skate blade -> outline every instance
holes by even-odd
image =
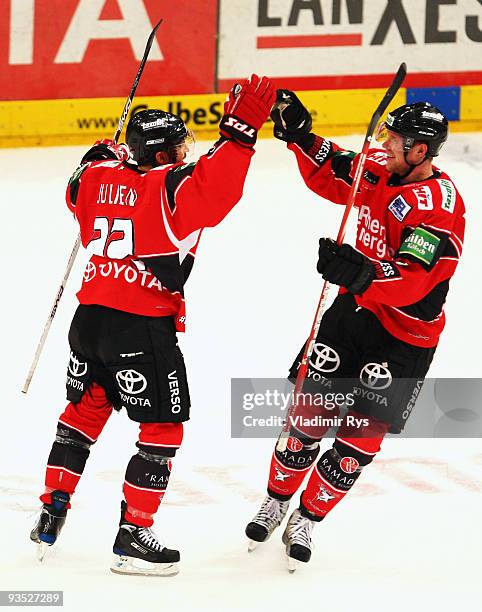
[[[299,563],[299,561],[289,556],[287,556],[287,560],[288,570],[290,574],[294,573],[298,567]]]
[[[249,540],[248,545],[248,552],[253,552],[262,542],[255,541],[253,540]]]
[[[179,564],[175,562],[173,563],[151,563],[131,557],[115,555],[112,563],[110,567],[111,572],[118,574],[134,575],[141,576],[172,576],[179,573]]]
[[[37,549],[36,554],[37,552],[37,558],[39,562],[42,562],[46,554],[49,547],[47,543],[40,541],[36,544]]]

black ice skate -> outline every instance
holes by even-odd
[[[178,573],[179,568],[178,564],[180,559],[179,551],[166,548],[158,541],[156,534],[148,527],[140,527],[125,520],[126,503],[123,501],[121,505],[121,518],[118,531],[113,548],[115,556],[110,569],[113,573],[136,575],[170,576]]]
[[[44,557],[48,547],[53,545],[56,541],[65,522],[67,513],[67,506],[70,500],[70,495],[62,491],[56,490],[51,493],[52,500],[52,504],[43,504],[36,525],[30,534],[30,539],[38,545],[37,555],[41,562]]]
[[[311,557],[312,548],[311,533],[316,522],[309,519],[303,516],[297,508],[289,518],[288,523],[282,537],[282,541],[286,546],[286,551],[288,558],[288,569],[291,574],[295,571],[299,562],[308,563]]]
[[[264,542],[270,537],[273,532],[281,523],[287,513],[289,505],[289,500],[285,501],[278,500],[267,495],[262,503],[260,509],[254,518],[246,527],[245,532],[250,541],[248,545],[248,551],[251,552],[259,543]]]

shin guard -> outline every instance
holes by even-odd
[[[45,479],[45,492],[40,496],[40,500],[44,503],[48,504],[52,503],[51,495],[52,491],[57,490],[63,491],[72,496],[85,467],[86,462],[89,456],[92,442],[79,432],[74,430],[59,422],[56,437],[49,455]]]
[[[125,516],[126,520],[140,526],[149,527],[153,524],[153,515],[156,513],[168,485],[172,464],[170,458],[161,455],[149,453],[139,448],[138,453],[132,457],[127,467],[123,491],[127,506],[127,510]]]
[[[112,412],[112,408],[102,387],[93,383],[78,403],[69,403],[59,418],[56,437],[49,456],[45,480],[45,492],[40,498],[43,503],[51,504],[51,491],[58,490],[63,491],[72,496],[83,471],[90,452],[90,446],[95,443]]]
[[[172,464],[172,458],[181,444],[183,436],[183,423],[145,423],[140,425],[139,441],[137,443],[138,453],[132,457],[127,467],[123,490],[127,508],[125,516],[126,520],[141,527],[150,527],[153,523],[153,517],[159,506],[168,485]]]
[[[271,462],[268,485],[268,492],[270,496],[283,501],[290,499],[293,494],[298,490],[309,470],[316,460],[319,450],[319,442],[291,436],[288,440],[286,451],[280,453],[275,447]]]
[[[312,520],[319,521],[346,495],[360,475],[363,467],[369,464],[380,449],[381,443],[388,427],[378,422],[373,422],[370,427],[362,432],[357,433],[363,437],[341,439],[341,435],[346,435],[347,431],[342,425],[332,448],[325,452],[321,457],[312,472],[306,488],[301,497],[300,513]]]

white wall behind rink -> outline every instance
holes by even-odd
[[[411,72],[481,71],[482,5],[478,0],[453,0],[452,4],[441,4],[439,0],[335,0],[317,0],[310,2],[298,0],[220,0],[220,38],[218,75],[220,79],[233,78],[256,71],[274,76],[383,74],[391,72],[402,61],[406,61]],[[257,44],[269,46],[273,42],[265,37],[329,36],[325,40],[320,39],[319,45],[334,44],[336,46],[322,46],[296,47],[306,43],[306,39],[293,39],[285,44],[294,45],[289,48],[257,48]],[[345,46],[350,39],[345,35],[351,35],[351,45],[360,34],[361,44],[353,46]]]

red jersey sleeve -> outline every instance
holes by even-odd
[[[316,135],[311,146],[301,146],[295,143],[288,144],[288,148],[294,152],[302,178],[309,189],[324,198],[338,204],[346,204],[352,183],[352,169],[358,154],[353,152],[343,149],[335,143]]]
[[[220,223],[240,199],[243,193],[244,184],[254,150],[237,144],[229,140],[225,140],[217,143],[206,155],[202,155],[195,165],[193,172],[185,176],[175,190],[172,205],[172,219],[177,238],[182,240],[197,230],[207,227],[213,227]]]
[[[66,203],[68,208],[75,216],[75,212],[78,194],[82,180],[82,175],[85,170],[91,165],[89,164],[83,164],[77,168],[71,177],[67,186],[66,195]]]

